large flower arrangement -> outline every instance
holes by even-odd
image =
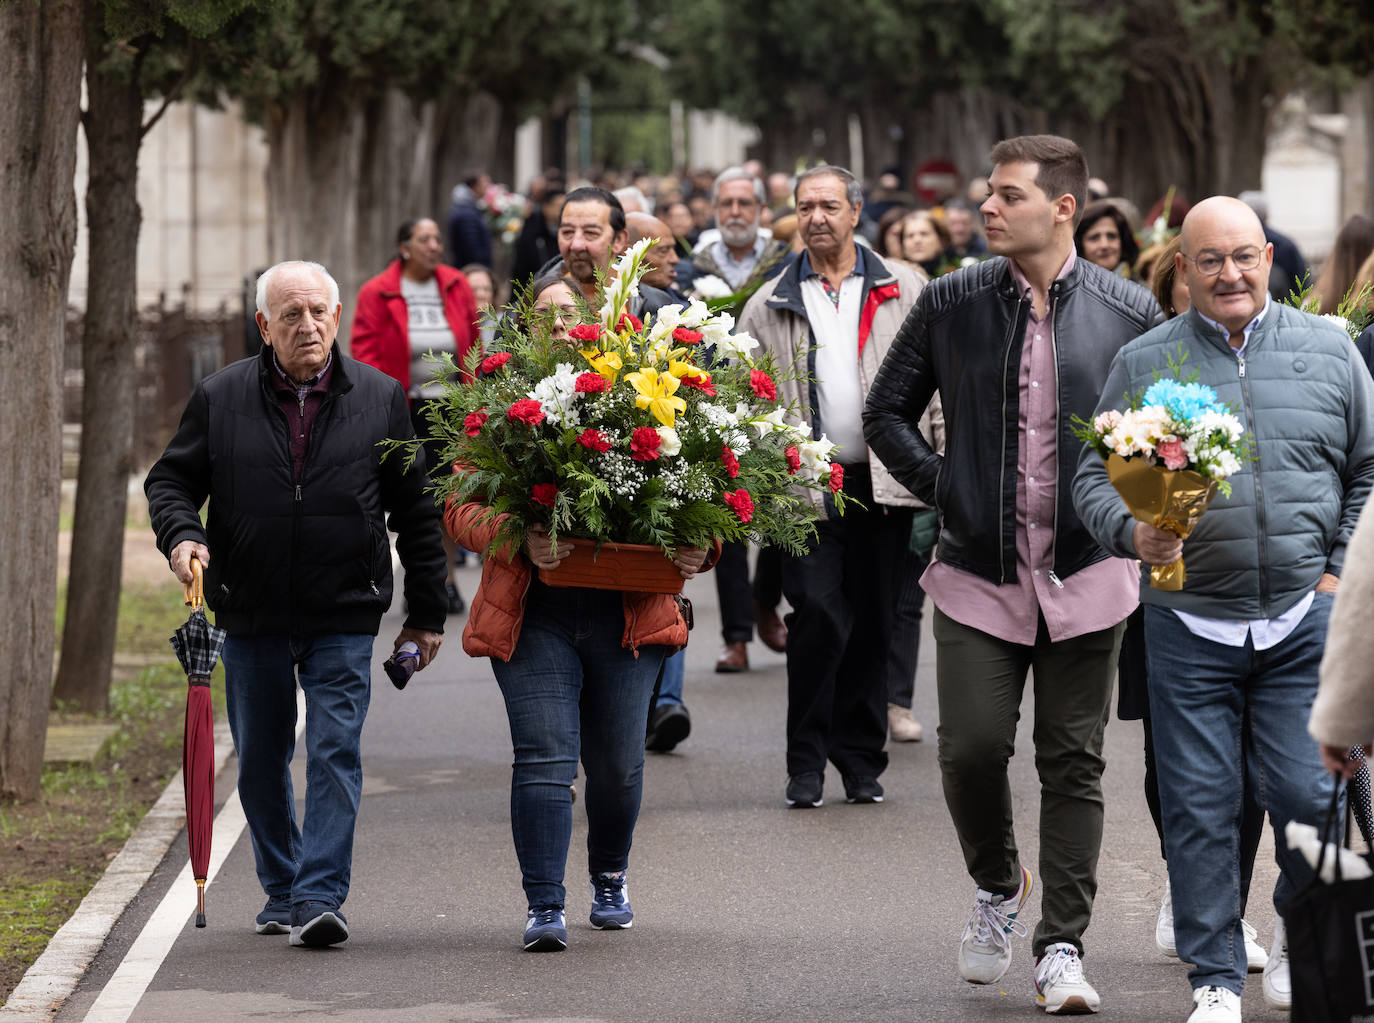
[[[1141,396],[1123,409],[1103,411],[1090,422],[1074,417],[1075,434],[1105,460],[1109,478],[1134,518],[1188,538],[1217,492],[1230,495],[1228,477],[1239,471],[1249,454],[1249,441],[1240,422],[1212,389],[1193,380],[1159,377]],[[1181,560],[1170,565],[1151,568],[1151,584],[1157,589],[1180,590],[1187,578]],[[1180,377],[1186,352],[1169,360],[1171,372]]]
[[[801,488],[828,492],[843,510],[842,469],[828,460],[834,446],[824,437],[813,439],[787,422],[796,411],[779,402],[777,382],[798,371],[793,366],[780,369],[748,334],[734,333],[730,314],[711,315],[703,302],[663,309],[646,325],[626,311],[646,268],[643,257],[652,239],[644,239],[620,257],[596,313],[589,305],[565,342],[527,306],[502,327],[492,349],[469,352],[464,381],[455,377],[430,409],[429,430],[460,469],[438,488],[440,497],[482,502],[503,522],[494,546],[521,541],[532,524],[545,524],[551,534],[665,548],[708,548],[713,539],[765,541],[799,553],[814,531],[815,507]]]

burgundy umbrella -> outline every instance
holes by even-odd
[[[186,604],[192,608],[188,621],[176,631],[170,640],[188,677],[188,685],[183,752],[183,772],[189,853],[197,888],[196,927],[206,927],[204,895],[211,845],[214,796],[214,749],[210,677],[228,634],[209,622],[204,611],[203,578],[200,561],[193,557],[190,563],[194,582],[185,586]]]

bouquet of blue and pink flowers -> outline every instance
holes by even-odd
[[[1187,538],[1218,491],[1229,496],[1228,477],[1239,471],[1248,456],[1248,439],[1239,420],[1211,388],[1191,380],[1159,378],[1135,401],[1122,410],[1108,410],[1097,415],[1091,423],[1075,418],[1075,434],[1105,459],[1108,477],[1135,519]],[[1181,590],[1187,577],[1181,561],[1151,569],[1151,585],[1158,589]],[[1182,363],[1170,360],[1170,368],[1178,373]]]

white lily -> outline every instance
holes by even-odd
[[[738,358],[747,363],[753,363],[751,352],[760,346],[759,342],[748,334],[740,332],[727,335],[716,344],[717,356],[723,358]]]

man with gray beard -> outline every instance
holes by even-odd
[[[690,261],[684,262],[679,270],[679,288],[684,292],[691,292],[693,281],[701,277],[714,276],[723,280],[732,293],[772,277],[789,251],[787,246],[759,229],[759,216],[764,204],[764,187],[760,180],[741,167],[730,167],[720,173],[713,184],[712,201],[717,228],[716,232],[704,232]]]

